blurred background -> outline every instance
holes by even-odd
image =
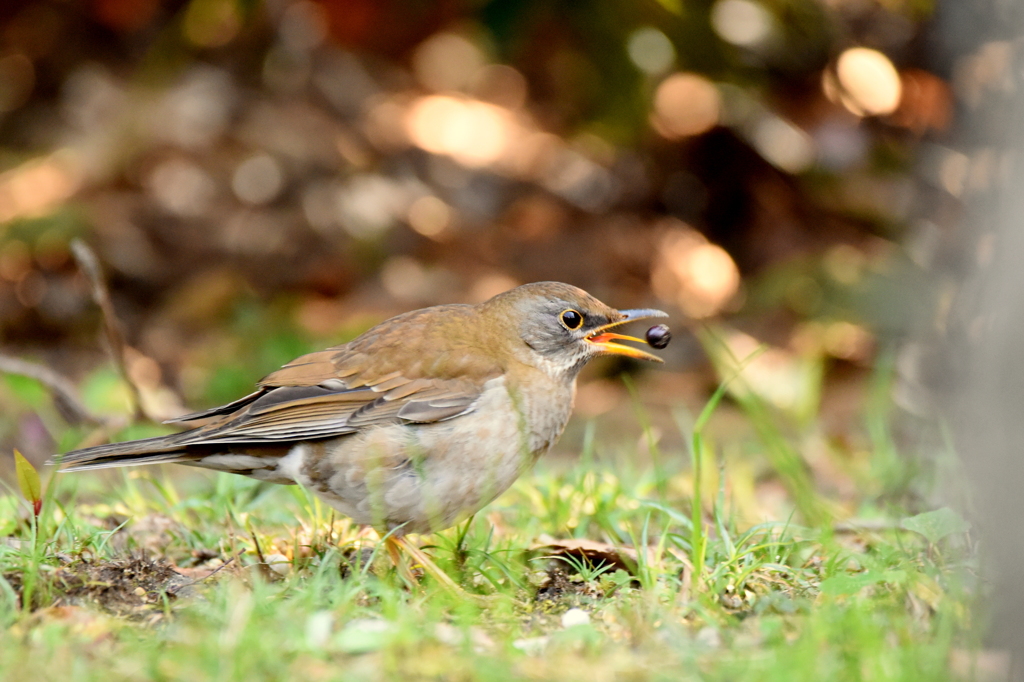
[[[436,303],[477,302],[526,281],[559,280],[581,286],[615,307],[655,306],[670,311],[675,335],[663,368],[610,362],[591,368],[581,379],[577,419],[560,448],[578,453],[585,421],[600,416],[602,433],[618,436],[617,423],[647,445],[679,443],[678,410],[698,410],[725,372],[764,343],[767,349],[746,369],[746,389],[757,393],[810,443],[803,455],[818,483],[842,505],[876,445],[859,416],[879,377],[899,366],[897,404],[912,413],[927,413],[928,345],[904,339],[942,333],[964,269],[993,256],[994,242],[960,225],[969,200],[992,193],[1011,168],[999,145],[974,136],[962,121],[994,109],[1013,87],[1015,59],[1008,3],[966,0],[613,0],[597,1],[475,0],[7,0],[0,5],[0,347],[8,374],[0,378],[0,451],[17,447],[35,462],[96,437],[88,417],[54,407],[45,384],[13,359],[53,370],[95,415],[144,424],[245,395],[257,379],[300,353],[348,340],[391,314]],[[105,350],[103,315],[71,251],[76,238],[96,251],[123,334],[123,375]],[[749,478],[764,491],[752,516],[785,518],[769,469],[755,460]],[[132,391],[141,403],[133,420]]]

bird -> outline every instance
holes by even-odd
[[[403,547],[425,566],[428,559],[403,540],[408,533],[435,533],[470,517],[506,490],[559,440],[572,412],[578,373],[593,358],[610,355],[660,362],[659,357],[620,342],[642,340],[614,332],[623,324],[668,315],[656,309],[615,310],[578,287],[558,282],[538,282],[519,286],[480,303],[440,305],[407,312],[380,323],[348,343],[301,356],[260,380],[255,391],[231,403],[182,416],[167,422],[191,427],[178,433],[75,450],[50,459],[63,473],[166,462],[232,473],[279,484],[299,484],[360,525],[373,527],[386,538],[393,560]]]

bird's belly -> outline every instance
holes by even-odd
[[[277,471],[289,470],[290,477],[317,493],[325,502],[361,523],[402,533],[429,532],[445,529],[474,513],[501,494],[548,449],[560,434],[571,409],[572,395],[567,395],[564,409],[548,410],[532,419],[529,408],[516,407],[502,384],[486,390],[472,412],[446,421],[419,425],[389,425],[323,442],[298,445],[282,462]]]

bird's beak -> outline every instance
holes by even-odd
[[[646,319],[668,317],[668,314],[662,311],[653,309],[636,309],[618,311],[622,319],[594,329],[585,337],[586,341],[598,349],[600,354],[611,354],[658,362],[664,362],[661,358],[636,348],[615,343],[616,340],[636,342],[642,344],[647,343],[638,338],[610,332],[609,330],[630,322]]]

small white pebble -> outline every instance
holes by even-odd
[[[290,573],[292,568],[290,560],[282,554],[274,553],[265,556],[265,561],[271,570],[282,576],[286,576]]]
[[[326,645],[332,633],[334,622],[334,616],[332,612],[328,611],[317,611],[309,616],[306,623],[306,638],[309,645],[313,648],[319,649]]]
[[[586,625],[590,623],[590,615],[585,611],[578,608],[572,608],[563,614],[561,620],[562,625],[565,629],[579,625]]]

